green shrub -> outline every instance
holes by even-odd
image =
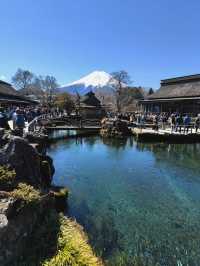
[[[32,187],[33,186],[28,185],[24,183],[19,183],[17,187],[11,193],[10,191],[10,195],[14,198],[18,199],[26,203],[26,204],[35,203],[39,202],[40,198],[40,192]]]
[[[14,170],[10,170],[9,167],[5,166],[0,166],[0,190],[8,190],[10,188],[11,190],[14,185],[16,174]]]

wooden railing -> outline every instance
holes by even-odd
[[[39,125],[40,125],[40,121],[49,120],[57,118],[58,118],[62,117],[54,114],[43,114],[41,115],[36,117],[26,126],[25,131],[28,132],[33,132],[37,130]]]
[[[63,115],[59,114],[60,115],[54,114],[44,114],[35,118],[28,124],[27,125],[25,129],[25,132],[31,132],[40,131],[40,130],[44,125],[44,121],[55,121],[58,122],[58,120],[65,123],[66,126],[75,126],[79,128],[82,128],[90,126],[100,126],[100,121],[97,119],[84,119],[76,117]],[[43,124],[42,122],[43,120]],[[57,118],[57,121],[56,120]]]

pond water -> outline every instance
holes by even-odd
[[[79,223],[83,225],[88,235],[89,240],[97,255],[101,256],[107,265],[151,265],[180,266],[185,265],[194,266],[200,266],[200,144],[180,144],[176,145],[164,144],[147,144],[137,143],[131,138],[124,140],[103,140],[97,136],[88,138],[63,140],[53,143],[49,148],[48,152],[53,159],[56,169],[54,183],[58,185],[65,185],[70,189],[69,206],[69,212],[71,216],[76,218]]]

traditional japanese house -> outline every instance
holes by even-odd
[[[195,115],[200,113],[200,74],[196,74],[198,75],[193,75],[173,78],[169,79],[161,80],[161,85],[160,89],[155,92],[154,94],[150,95],[145,99],[139,101],[139,105],[143,111],[148,112],[173,112],[186,113]]]
[[[105,111],[101,104],[100,100],[98,99],[92,91],[90,91],[82,97],[81,96],[80,103],[80,113],[83,118],[102,118],[104,115],[105,117]]]
[[[3,106],[8,106],[12,105],[19,106],[34,105],[38,104],[37,102],[29,99],[20,95],[17,90],[14,89],[11,84],[8,83],[0,80],[0,105]]]

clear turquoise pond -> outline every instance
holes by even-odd
[[[73,139],[59,141],[51,145],[48,152],[53,159],[56,169],[54,183],[58,185],[65,185],[70,189],[69,206],[69,214],[77,219],[79,223],[83,225],[89,237],[90,242],[97,254],[103,258],[107,265],[140,265],[165,266],[200,265],[200,144],[169,145],[159,144],[138,144],[131,138],[123,141],[103,140],[98,137],[90,137],[77,140]]]

